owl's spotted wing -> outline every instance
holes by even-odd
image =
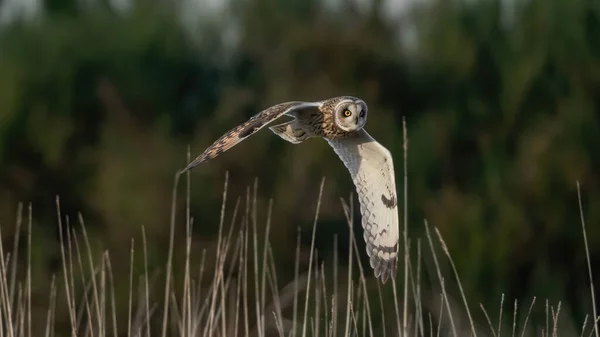
[[[282,116],[294,112],[319,108],[321,102],[307,102],[295,101],[293,102],[287,102],[272,106],[260,112],[252,117],[247,121],[230,130],[218,139],[186,167],[179,173],[183,173],[215,157],[228,150],[237,144],[258,131],[273,121]]]
[[[361,221],[364,231],[364,237],[371,266],[374,270],[375,276],[385,283],[390,275],[394,277],[396,271],[398,250],[399,226],[395,180],[393,164],[391,153],[362,129],[354,135],[338,140],[327,140],[348,169],[356,188],[360,205]]]

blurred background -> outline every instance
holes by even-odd
[[[130,238],[140,239],[142,225],[147,230],[150,268],[163,268],[167,253],[173,174],[187,163],[188,145],[194,158],[226,131],[270,105],[292,100],[314,101],[338,95],[361,96],[370,107],[367,131],[394,154],[399,196],[403,194],[402,118],[406,118],[408,137],[408,229],[414,248],[424,232],[423,219],[440,230],[451,252],[472,310],[482,303],[496,316],[502,293],[510,309],[515,298],[530,304],[532,296],[555,303],[562,301],[562,312],[579,326],[591,308],[589,282],[577,196],[579,180],[595,279],[600,280],[600,8],[598,0],[421,0],[0,0],[0,222],[6,250],[11,248],[19,201],[33,206],[33,291],[42,316],[45,312],[50,275],[61,272],[56,200],[58,194],[62,213],[74,227],[80,211],[95,250],[109,249],[116,274],[127,280]],[[266,222],[268,201],[273,198],[271,240],[282,285],[293,277],[294,249],[298,227],[308,247],[321,179],[325,179],[316,246],[321,260],[330,262],[336,234],[341,264],[346,263],[348,230],[340,200],[355,192],[348,172],[324,140],[313,139],[296,146],[283,141],[265,129],[237,147],[192,171],[190,213],[194,218],[193,257],[215,245],[226,170],[229,174],[226,219],[230,219],[235,200],[241,198],[241,209],[257,178],[258,223]],[[185,240],[185,183],[179,183],[176,240]],[[182,257],[183,245],[175,245],[175,272]],[[354,227],[363,248],[360,223]],[[126,294],[127,284],[117,294]]]

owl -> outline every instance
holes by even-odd
[[[244,140],[283,115],[292,117],[291,121],[268,127],[272,132],[292,144],[298,144],[310,138],[324,138],[343,162],[350,174],[356,189],[360,206],[361,220],[368,257],[376,278],[385,283],[390,276],[394,277],[397,265],[399,230],[398,208],[393,162],[391,153],[368,134],[364,128],[367,121],[368,107],[363,100],[350,96],[341,96],[315,102],[292,101],[275,105],[264,110],[252,117],[246,122],[233,128],[218,139],[179,173],[183,173],[219,155]]]

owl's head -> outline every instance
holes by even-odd
[[[363,100],[353,97],[344,97],[337,102],[334,107],[333,112],[335,123],[341,130],[348,132],[358,131],[363,128],[367,121],[368,109],[367,105]]]

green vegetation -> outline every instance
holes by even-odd
[[[586,316],[588,332],[593,316],[587,260],[578,219],[588,222],[588,245],[594,280],[600,278],[600,187],[598,176],[600,165],[600,5],[597,0],[425,1],[400,14],[389,10],[389,2],[375,0],[362,7],[346,0],[333,5],[311,0],[231,0],[221,9],[191,9],[179,1],[131,1],[130,8],[119,10],[108,1],[44,0],[40,16],[6,23],[0,27],[0,219],[8,296],[2,292],[3,305],[11,298],[13,320],[32,314],[33,327],[44,333],[50,283],[55,279],[57,333],[70,334],[69,297],[79,322],[107,317],[106,333],[112,334],[112,293],[115,299],[115,315],[127,323],[131,238],[135,241],[133,293],[138,310],[143,310],[147,269],[155,335],[162,332],[165,268],[168,259],[173,173],[185,165],[188,148],[196,154],[231,127],[270,105],[289,100],[314,100],[342,94],[361,96],[370,106],[367,130],[391,151],[396,161],[399,195],[404,188],[402,176],[407,173],[408,226],[414,282],[407,284],[411,310],[422,305],[439,322],[440,271],[460,329],[471,330],[452,269],[443,259],[437,269],[429,247],[442,248],[441,242],[428,243],[423,219],[439,231],[452,255],[477,331],[488,331],[486,317],[476,304],[483,303],[495,327],[499,304],[503,302],[506,335],[511,328],[512,307],[517,299],[521,324],[533,299],[537,298],[527,325],[539,332],[560,302],[560,335],[577,332]],[[353,185],[343,165],[324,142],[315,139],[298,146],[289,145],[265,131],[192,172],[189,203],[176,203],[171,285],[175,302],[172,319],[187,326],[183,280],[198,282],[196,271],[204,260],[204,284],[219,284],[213,278],[225,232],[232,228],[231,247],[255,224],[257,243],[248,245],[248,259],[262,261],[267,246],[268,269],[258,262],[259,283],[252,277],[221,278],[235,289],[238,283],[248,286],[249,306],[249,319],[255,322],[256,303],[269,303],[270,292],[294,283],[297,260],[300,274],[308,271],[313,233],[316,261],[311,270],[325,269],[328,310],[334,285],[345,295],[350,237],[340,195],[350,204]],[[363,268],[373,326],[395,332],[404,306],[404,262],[400,260],[396,293],[389,284],[378,286],[371,276],[362,240],[357,240],[353,271],[356,321],[362,336],[364,307],[359,265]],[[207,287],[197,295],[215,305],[197,317],[201,329],[211,325],[220,332],[226,322],[218,313],[229,298]],[[21,218],[19,204],[32,205],[31,230],[8,225]],[[89,256],[99,271],[86,302],[81,302],[86,279],[90,282]],[[297,326],[313,329],[309,318],[304,326],[304,293],[300,295]],[[229,176],[227,213],[220,215],[225,171]],[[403,171],[403,117],[408,129],[408,166]],[[27,271],[31,271],[31,307],[21,307],[18,300],[26,298]],[[313,227],[321,177],[325,178],[317,227]],[[65,265],[74,279],[68,297],[63,282]],[[363,237],[355,208],[351,227],[356,238]],[[254,301],[255,284],[266,287],[266,300]],[[193,220],[193,235],[188,237],[184,224],[188,214]],[[186,244],[190,241],[190,276],[186,278]],[[56,195],[60,197],[62,229],[58,230]],[[132,325],[142,329],[146,315],[141,311]],[[577,203],[577,180],[581,183],[582,216]],[[177,200],[187,200],[185,188],[176,189]],[[67,244],[76,229],[79,248]],[[338,322],[343,330],[348,319],[342,309]],[[338,261],[338,283],[332,280],[334,261]],[[80,226],[84,218],[89,252]],[[101,303],[107,304],[105,316],[96,312]],[[142,255],[142,227],[148,254]],[[268,218],[270,245],[264,246]],[[24,245],[26,233],[31,233],[31,245]],[[126,323],[119,323],[119,331],[126,334]],[[299,255],[293,248],[301,237]],[[16,254],[14,237],[20,237]]]

